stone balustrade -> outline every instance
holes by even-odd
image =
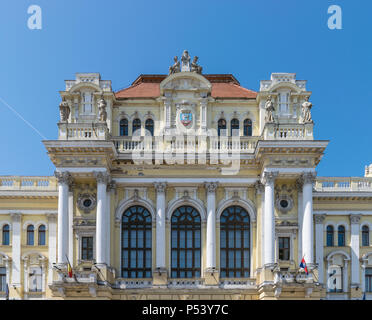
[[[318,177],[315,184],[315,191],[339,192],[363,191],[372,192],[372,178],[354,177]]]
[[[17,176],[0,176],[0,190],[13,190],[17,191],[22,190],[34,190],[53,191],[57,191],[57,182],[55,177],[39,177]]]

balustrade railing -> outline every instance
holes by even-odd
[[[315,184],[315,190],[318,191],[338,192],[353,191],[367,191],[372,192],[372,178],[356,177],[318,177]]]
[[[55,178],[51,176],[52,177],[31,177],[23,176],[25,177],[19,176],[0,176],[0,190],[38,190],[53,191],[57,191],[57,182]]]

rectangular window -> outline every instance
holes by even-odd
[[[4,267],[0,267],[0,290],[1,292],[5,292],[6,290],[6,268]]]
[[[279,260],[290,260],[290,238],[288,237],[279,237]]]
[[[82,237],[82,254],[81,259],[84,260],[93,260],[93,237]]]
[[[32,267],[30,268],[29,279],[29,291],[32,292],[42,292],[42,271],[41,267]]]
[[[289,108],[289,93],[280,93],[279,98],[279,112],[282,114],[288,114]]]
[[[365,287],[366,292],[372,292],[372,268],[366,268],[365,271]]]
[[[92,112],[92,94],[90,93],[83,93],[83,112],[86,114],[91,114]]]

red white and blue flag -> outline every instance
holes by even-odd
[[[304,269],[304,270],[308,276],[308,271],[306,263],[304,257],[303,257],[300,264],[300,268]]]

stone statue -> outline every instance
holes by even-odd
[[[199,74],[203,73],[202,72],[202,67],[197,64],[198,57],[196,56],[194,56],[193,62],[191,64],[191,72],[195,72]]]
[[[172,74],[179,72],[180,72],[180,61],[179,63],[178,58],[176,55],[174,58],[174,63],[173,65],[169,67],[169,75]]]
[[[64,97],[63,97],[61,102],[59,106],[60,114],[60,121],[63,122],[67,122],[70,114],[70,109],[69,105],[67,101],[66,102]]]
[[[182,67],[181,71],[190,71],[190,59],[191,59],[187,50],[184,50],[181,58],[182,63]]]
[[[106,100],[105,102],[103,94],[102,92],[101,98],[98,102],[99,116],[99,121],[101,122],[105,122],[107,119],[106,104],[107,106]]]
[[[272,101],[272,97],[270,96],[269,95],[268,99],[265,104],[266,115],[265,116],[265,122],[270,123],[274,123],[273,111],[275,111],[275,109]]]
[[[305,123],[313,123],[313,122],[311,114],[312,103],[308,101],[309,99],[309,97],[306,97],[305,100],[302,105],[302,122]]]

